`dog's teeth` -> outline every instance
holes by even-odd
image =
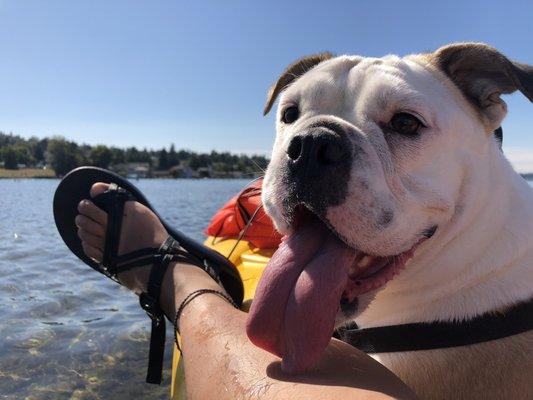
[[[369,266],[372,262],[373,257],[368,255],[365,255],[359,260],[357,265],[361,268],[365,268]]]

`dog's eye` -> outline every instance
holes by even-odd
[[[282,122],[287,123],[285,124],[290,124],[297,120],[299,116],[299,111],[297,106],[290,106],[283,110],[281,118]]]
[[[410,136],[416,135],[421,127],[423,126],[422,122],[416,117],[413,115],[405,112],[401,112],[394,115],[390,121],[389,126],[396,132],[403,135]]]

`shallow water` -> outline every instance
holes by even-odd
[[[167,336],[167,349],[164,384],[160,386],[144,383],[147,361],[149,326],[149,319],[139,307],[135,296],[91,269],[76,258],[64,245],[55,227],[52,212],[53,194],[59,180],[0,180],[0,399],[169,399],[171,353],[171,330]],[[202,231],[215,211],[247,183],[242,180],[139,180],[136,184],[169,223],[199,240],[203,239]]]

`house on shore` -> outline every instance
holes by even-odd
[[[123,163],[114,165],[110,168],[115,172],[130,179],[148,178],[152,177],[152,172],[151,168],[150,163],[146,162],[132,162],[128,163]]]
[[[198,178],[198,172],[193,170],[187,165],[182,163],[182,164],[171,167],[169,171],[170,176],[174,178],[186,178],[184,179]]]

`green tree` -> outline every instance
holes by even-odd
[[[106,146],[102,145],[97,145],[90,150],[90,159],[93,165],[103,168],[108,168],[112,160],[112,154],[110,150]]]
[[[166,150],[166,149],[163,148],[159,153],[158,165],[158,169],[163,170],[168,170],[169,166],[168,154]]]
[[[26,149],[28,153],[29,157],[29,164],[33,165],[34,164],[40,161],[40,158],[42,161],[43,154],[39,154],[39,139],[35,137],[32,137],[25,141],[24,146]],[[36,157],[39,156],[41,157]]]
[[[196,153],[192,153],[189,159],[189,167],[194,170],[197,170],[201,165],[200,160],[197,154]]]
[[[191,156],[191,152],[189,151],[183,150],[179,150],[177,153],[178,160],[181,161],[189,160],[189,159]]]
[[[7,169],[17,169],[17,155],[15,150],[12,146],[8,146],[3,149],[2,154],[4,162],[4,168]]]
[[[150,152],[146,149],[148,148],[144,148],[139,154],[140,157],[139,162],[146,162],[150,163],[152,162],[152,158]]]
[[[49,140],[47,150],[49,159],[48,160],[49,163],[55,171],[56,176],[60,177],[78,166],[81,155],[77,154],[78,149],[76,144],[67,141],[61,137],[55,137]]]
[[[195,170],[207,167],[218,173],[224,174],[233,171],[240,171],[247,174],[256,175],[263,173],[268,163],[268,159],[263,156],[236,155],[226,152],[195,153],[188,150],[176,150],[175,145],[171,145],[169,150],[158,150],[138,149],[134,147],[123,149],[101,145],[93,147],[86,144],[79,145],[59,137],[38,139],[36,136],[26,139],[16,135],[0,132],[0,158],[8,167],[16,168],[17,164],[23,164],[32,165],[46,161],[54,168],[60,177],[74,167],[84,164],[91,164],[106,168],[110,165],[121,164],[125,162],[139,162],[148,163],[151,168],[154,161],[158,168],[166,170],[181,163],[185,163]]]
[[[47,148],[48,143],[48,139],[44,137],[44,139],[39,140],[35,147],[33,151],[33,157],[35,158],[36,162],[45,162],[45,155]]]
[[[116,165],[117,164],[121,164],[125,163],[126,159],[124,150],[119,148],[113,147],[110,149],[112,156],[112,164]]]
[[[126,162],[139,162],[140,160],[139,151],[134,147],[129,147],[131,148],[127,148],[125,152],[125,156]]]
[[[168,155],[168,166],[171,167],[175,166],[179,164],[178,154],[176,152],[174,144],[171,144]]]
[[[33,159],[30,153],[29,148],[24,144],[26,143],[17,143],[17,144],[13,146],[13,148],[14,152],[15,150],[17,163],[24,164],[28,165],[33,163]]]

